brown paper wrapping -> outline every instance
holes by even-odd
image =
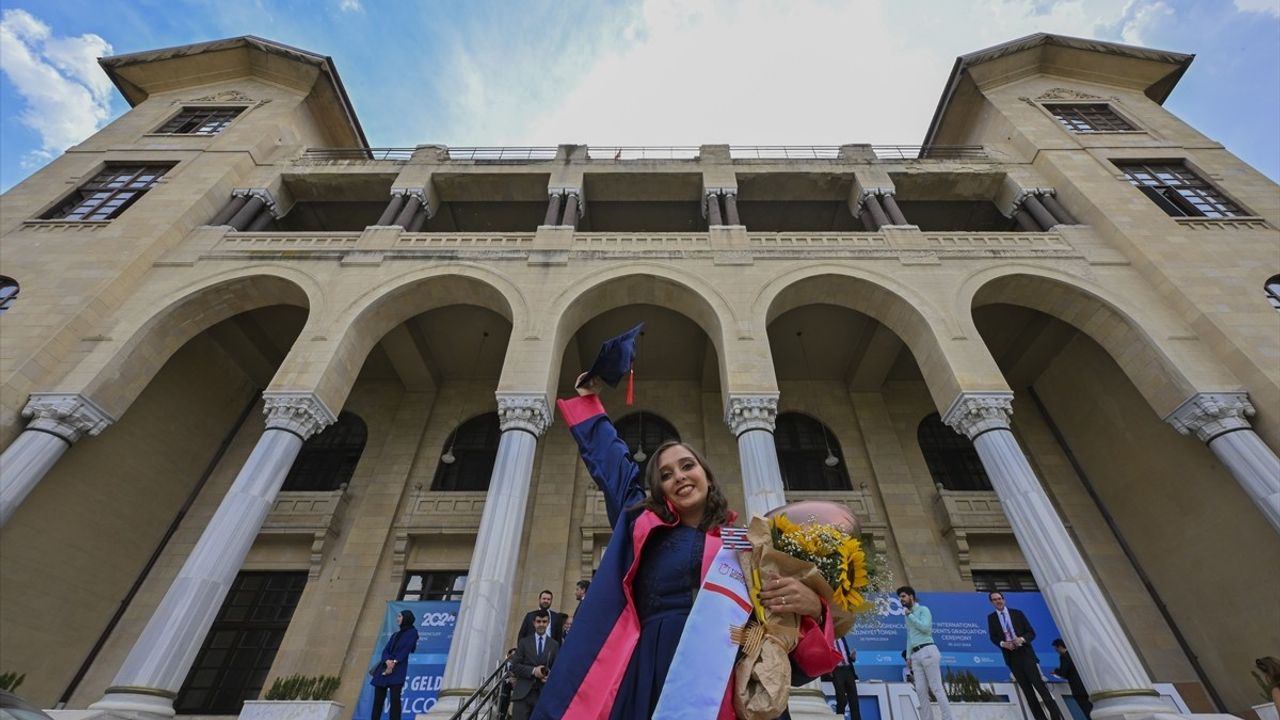
[[[744,720],[774,720],[786,710],[791,684],[791,668],[789,655],[798,643],[801,618],[794,612],[774,612],[766,609],[766,635],[757,652],[745,654],[735,665],[734,688],[734,706],[737,716]],[[746,533],[754,549],[738,553],[741,566],[748,579],[752,578],[752,568],[757,568],[762,582],[773,575],[796,578],[824,599],[830,609],[837,637],[844,635],[853,625],[853,614],[831,607],[833,591],[814,564],[793,557],[773,548],[769,521],[759,517],[753,517]]]

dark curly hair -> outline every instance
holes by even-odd
[[[708,491],[705,510],[697,529],[706,532],[712,528],[727,525],[730,521],[730,510],[728,502],[715,479],[714,473],[700,454],[694,448],[680,441],[670,440],[658,446],[653,452],[645,471],[644,484],[647,492],[646,499],[633,508],[650,510],[665,522],[669,523],[678,522],[679,518],[672,513],[667,504],[662,490],[658,464],[658,459],[665,450],[678,446],[687,449],[704,471],[708,482]]]

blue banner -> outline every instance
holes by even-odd
[[[1010,678],[1000,648],[991,642],[988,633],[987,617],[994,609],[984,592],[921,592],[916,600],[930,609],[933,621],[933,637],[942,655],[943,669],[970,670],[981,681],[1006,681]],[[904,661],[901,654],[907,648],[903,609],[896,596],[874,595],[879,623],[862,621],[845,637],[850,648],[857,651],[856,669],[860,678],[899,682],[903,680]],[[1005,596],[1008,607],[1016,608],[1025,614],[1036,635],[1033,645],[1046,677],[1058,666],[1058,655],[1050,643],[1060,635],[1040,592],[1007,592]]]
[[[402,717],[410,718],[419,713],[425,713],[433,707],[441,686],[445,664],[455,627],[460,601],[389,601],[387,605],[382,630],[374,646],[368,667],[379,661],[385,644],[398,628],[396,624],[397,613],[406,609],[412,612],[416,618],[419,638],[416,648],[410,655],[406,681],[401,694]],[[365,684],[352,715],[353,718],[371,718],[373,691],[366,674]],[[384,705],[383,717],[389,716]]]

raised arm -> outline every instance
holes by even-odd
[[[618,435],[596,394],[588,394],[575,398],[557,400],[557,406],[560,414],[565,420],[578,444],[581,456],[591,476],[605,496],[610,525],[615,526],[624,509],[643,500],[644,492],[638,481],[638,467],[631,458],[628,448]]]

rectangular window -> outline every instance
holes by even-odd
[[[245,108],[239,107],[185,107],[180,112],[154,132],[161,134],[175,134],[214,135],[219,133],[229,125]]]
[[[971,575],[976,591],[987,592],[997,591],[1004,592],[1034,592],[1039,590],[1032,573],[1024,571],[980,571],[974,570]]]
[[[179,714],[213,715],[237,715],[244,701],[258,698],[276,654],[307,581],[307,572],[241,572],[233,583],[175,702],[175,708]]]
[[[1053,104],[1045,106],[1067,129],[1075,133],[1116,132],[1133,131],[1137,129],[1121,117],[1106,103],[1090,103],[1088,104]]]
[[[1248,215],[1241,208],[1179,161],[1147,162],[1115,162],[1129,181],[1169,215],[1175,217],[1230,217]]]
[[[72,221],[101,221],[115,218],[154,186],[173,165],[113,165],[105,168],[53,209],[45,214],[41,219],[56,219]]]
[[[461,600],[466,585],[467,571],[436,571],[428,572],[417,571],[405,573],[405,579],[398,599],[405,601],[432,600]]]

